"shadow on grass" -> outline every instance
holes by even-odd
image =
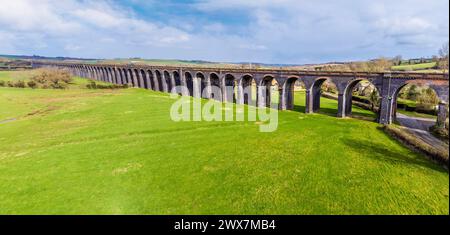
[[[327,116],[337,117],[337,107],[336,109],[332,108],[320,108],[318,112],[320,114],[329,115]],[[300,112],[304,114],[306,109],[305,106],[298,105],[294,105],[294,107],[292,111]]]
[[[352,111],[352,113],[349,117],[356,119],[367,121],[376,121],[376,115],[374,114],[370,114],[362,112],[354,111]],[[318,112],[320,114],[321,114],[333,117],[337,117],[337,108],[320,108]],[[293,111],[299,112],[301,113],[305,113],[305,106],[299,105],[294,105]]]
[[[374,154],[365,155],[366,157],[374,159],[381,162],[395,164],[410,165],[424,167],[440,172],[447,172],[444,168],[436,164],[425,158],[425,157],[415,153],[410,155],[404,154],[400,154],[391,150],[383,145],[376,144],[368,141],[356,139],[344,139],[343,142],[346,145],[359,152],[370,152]]]

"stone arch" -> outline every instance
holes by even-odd
[[[167,87],[160,71],[159,70],[155,70],[155,75],[158,86],[158,91],[165,92],[167,88],[165,87]]]
[[[235,103],[236,101],[236,91],[235,81],[236,81],[235,77],[231,74],[225,74],[223,82],[224,86],[222,92],[224,97],[223,100],[227,102],[231,102]]]
[[[99,67],[99,68],[100,73],[101,81],[105,82],[106,81],[105,77],[106,79],[104,67]]]
[[[96,67],[98,66],[94,67],[95,74],[96,78],[96,80],[101,81],[102,79],[100,72],[100,67]]]
[[[123,68],[119,68],[118,70],[120,74],[121,78],[122,85],[123,84],[128,84],[128,80],[126,72],[127,71]]]
[[[380,92],[376,85],[371,81],[369,79],[363,78],[357,78],[349,81],[348,82],[345,87],[342,95],[341,102],[343,102],[342,108],[343,109],[338,111],[340,111],[340,115],[341,117],[350,116],[352,115],[352,110],[353,92],[358,85],[361,86],[362,82],[367,82],[368,84],[362,91],[370,89],[368,92],[376,92],[372,95],[376,95],[377,100],[381,99],[380,98]],[[375,107],[379,104],[375,104],[371,103],[372,111],[375,111]]]
[[[135,85],[135,83],[133,75],[132,69],[125,69],[126,77],[127,75],[127,80],[128,84],[130,84],[133,88]]]
[[[172,72],[174,80],[174,81],[175,86],[179,86],[183,85],[181,83],[181,78],[180,73],[176,70]]]
[[[194,80],[192,74],[189,72],[185,72],[184,75],[187,88],[189,92],[190,97],[191,96],[194,96]]]
[[[182,86],[180,73],[176,70],[175,70],[171,72],[171,80],[173,84],[173,88],[175,88],[174,92],[180,95],[183,95],[183,89],[180,87]]]
[[[142,84],[141,85],[140,73],[138,69],[136,67],[135,69],[131,69],[131,71],[133,79],[133,86],[136,87],[141,88]]]
[[[116,74],[116,80],[117,84],[123,84],[122,77],[122,73],[121,73],[119,68],[115,67],[114,70]]]
[[[441,121],[445,122],[447,115],[447,110],[448,108],[444,105],[442,108],[441,105],[442,103],[447,104],[442,98],[442,93],[440,89],[426,81],[416,80],[410,80],[405,82],[394,88],[393,95],[392,93],[392,98],[390,101],[389,115],[389,119],[390,123],[397,119],[398,104],[398,100],[400,92],[404,88],[409,85],[415,85],[427,90],[424,92],[430,92],[433,94],[428,94],[429,96],[437,98],[435,105],[437,106],[436,112],[437,116],[442,115],[440,116],[444,118],[440,121],[438,117],[436,121],[439,126]],[[431,106],[434,104],[430,104]]]
[[[110,67],[107,67],[108,77],[111,83],[115,83],[115,77],[113,71],[114,70]]]
[[[138,87],[139,85],[137,77],[137,69],[134,69],[130,68],[129,70],[128,68],[128,72],[130,75],[130,79],[133,87]]]
[[[94,66],[91,67],[91,68],[93,76],[94,81],[95,80],[96,80],[100,79],[98,77],[97,68]]]
[[[253,86],[255,85],[256,87],[256,81],[251,74],[245,74],[240,78],[239,83],[239,97],[238,95],[239,100],[239,104],[255,105],[256,101],[256,97],[253,96],[254,92]]]
[[[194,83],[194,97],[201,98],[209,98],[208,92],[207,90],[209,85],[208,83],[208,79],[202,72],[198,72],[195,74]]]
[[[105,68],[104,67],[100,67],[101,80],[104,82],[106,82],[107,78],[106,80],[106,75]]]
[[[322,93],[321,88],[325,81],[326,81],[333,84],[339,89],[337,85],[331,78],[327,77],[319,77],[314,79],[314,80],[308,90],[308,88],[307,87],[306,98],[306,112],[310,113],[314,113],[319,111],[320,107],[320,102]]]
[[[113,71],[111,67],[107,67],[109,80],[110,83],[115,83],[115,77]]]
[[[112,71],[112,68],[111,67],[107,67],[108,79],[109,82],[111,83],[115,83],[114,80],[114,75]]]
[[[294,91],[295,83],[299,78],[295,76],[289,76],[282,85],[282,88],[280,93],[280,97],[279,108],[282,110],[286,109],[289,110],[293,110],[294,108]]]
[[[219,75],[213,72],[209,74],[210,89],[209,92],[210,92],[209,97],[216,100],[221,101],[222,101],[223,98],[221,86]]]
[[[87,66],[86,68],[87,70],[87,74],[89,79],[92,79],[93,76],[92,75],[91,66]],[[71,72],[71,68],[69,67],[70,72]]]
[[[259,94],[258,101],[258,107],[269,107],[272,102],[272,86],[274,82],[277,82],[274,76],[272,75],[264,75],[260,81],[258,85],[258,96]],[[278,82],[277,85],[278,87]]]
[[[92,67],[90,66],[86,66],[87,77],[90,79],[92,79],[94,77],[92,73]]]
[[[151,70],[147,70],[146,73],[147,73],[147,77],[149,86],[149,88],[155,91],[159,90],[158,89],[157,82],[155,77],[152,71]]]
[[[104,82],[108,82],[108,72],[106,71],[106,67],[102,67],[100,68],[102,72],[103,83]]]
[[[97,70],[99,78],[100,81],[104,81],[104,76],[103,67],[97,67]]]
[[[140,75],[140,79],[142,84],[142,88],[149,89],[150,89],[149,86],[151,84],[149,84],[147,75],[144,69],[140,69],[139,71]]]
[[[164,81],[167,86],[167,92],[172,92],[172,88],[174,87],[174,82],[172,81],[172,77],[170,73],[164,69],[163,74]]]

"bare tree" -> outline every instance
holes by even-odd
[[[402,56],[400,55],[395,56],[392,60],[393,64],[396,65],[401,65],[402,61]]]
[[[449,42],[445,42],[439,50],[439,57],[438,66],[439,68],[444,70],[444,72],[449,69]]]

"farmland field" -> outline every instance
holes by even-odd
[[[322,98],[322,113],[304,115],[304,92],[295,92],[295,110],[280,112],[278,130],[271,133],[258,132],[259,122],[175,122],[170,119],[169,110],[174,101],[168,94],[140,89],[102,90],[82,89],[85,79],[77,78],[74,85],[67,90],[0,88],[0,214],[449,214],[449,176],[447,172],[420,155],[409,150],[385,134],[375,122],[349,118],[339,119],[335,117],[338,101]],[[374,113],[354,107],[353,114],[374,118]],[[0,79],[7,80],[14,74],[0,73]]]
[[[436,62],[431,62],[429,63],[423,63],[408,65],[402,65],[392,66],[392,70],[405,71],[409,71],[422,70],[431,69],[435,67],[436,66]]]

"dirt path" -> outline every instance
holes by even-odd
[[[448,145],[446,143],[435,137],[428,131],[431,126],[435,124],[436,120],[432,119],[415,117],[408,116],[397,112],[397,121],[403,126],[407,128],[409,132],[415,135],[422,140],[430,145],[442,150],[446,151],[448,149]]]

